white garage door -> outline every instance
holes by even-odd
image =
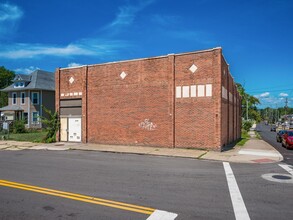
[[[77,142],[81,142],[81,118],[68,118],[68,141]]]

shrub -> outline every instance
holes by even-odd
[[[25,123],[24,120],[16,120],[15,122],[14,120],[13,127],[13,133],[25,133],[26,131],[25,127]]]
[[[57,142],[56,141],[56,134],[59,129],[60,122],[59,121],[58,112],[52,113],[51,111],[44,107],[44,109],[47,115],[47,118],[43,117],[42,118],[42,123],[46,125],[46,127],[45,129],[47,132],[46,136],[43,141],[47,143]]]
[[[242,128],[246,131],[248,132],[252,126],[253,124],[253,122],[249,121],[243,121],[242,124]]]

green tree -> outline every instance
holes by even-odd
[[[265,108],[260,110],[260,111],[262,119],[268,121],[270,123],[274,123],[280,120],[282,116],[286,115],[293,114],[293,108],[288,107],[284,108],[286,107],[272,108],[269,107]]]
[[[50,110],[49,110],[43,106],[45,113],[46,113],[46,117],[42,117],[41,119],[43,124],[45,124],[47,133],[43,141],[47,143],[51,143],[56,141],[56,136],[57,132],[59,129],[60,123],[59,119],[58,112],[51,113],[53,112]]]
[[[249,120],[250,119],[257,121],[255,122],[260,122],[261,120],[261,115],[256,106],[261,103],[260,102],[259,99],[247,93],[246,92],[244,88],[240,83],[236,83],[237,87],[237,89],[242,98],[242,117],[245,119],[247,119],[247,115]]]
[[[3,66],[0,66],[0,89],[2,89],[12,84],[12,80],[14,79],[15,75],[15,73],[14,72],[7,69]],[[7,93],[0,91],[0,108],[4,106],[8,105],[8,97]]]

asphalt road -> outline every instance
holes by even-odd
[[[0,151],[0,219],[112,219],[147,219],[149,215],[91,203],[31,191],[24,187],[14,188],[9,186],[3,186],[2,180],[25,184],[84,195],[167,211],[179,214],[176,219],[235,219],[234,211],[224,168],[222,162],[217,162],[178,158],[108,153],[85,151],[43,151],[23,150],[21,151]],[[289,174],[277,164],[230,164],[249,215],[251,219],[290,219],[293,215],[293,202],[292,197],[293,183],[275,182],[262,178],[263,174],[270,173]]]
[[[257,125],[256,129],[259,133],[263,140],[267,142],[271,145],[277,150],[281,153],[284,159],[284,162],[288,164],[293,165],[293,150],[291,149],[287,149],[284,147],[282,147],[282,144],[276,141],[276,132],[271,132],[270,130],[270,126],[263,123],[261,123]]]

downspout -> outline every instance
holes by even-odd
[[[176,142],[176,108],[176,86],[175,81],[176,83],[175,74],[175,56],[174,54],[170,54],[171,61],[171,65],[172,83],[172,117],[172,147],[175,148]]]
[[[41,90],[40,95],[40,115],[41,119],[43,115],[42,109],[43,111],[42,106],[42,100],[43,96],[42,98],[43,94],[42,91],[44,90]],[[42,129],[42,119],[40,122],[40,126]]]
[[[86,105],[85,114],[86,118],[85,125],[86,130],[85,133],[85,143],[89,142],[88,141],[88,94],[89,96],[88,91],[88,66],[86,66],[85,77],[85,92],[84,94],[83,92],[83,97],[85,93],[86,96],[85,98],[86,100]]]

